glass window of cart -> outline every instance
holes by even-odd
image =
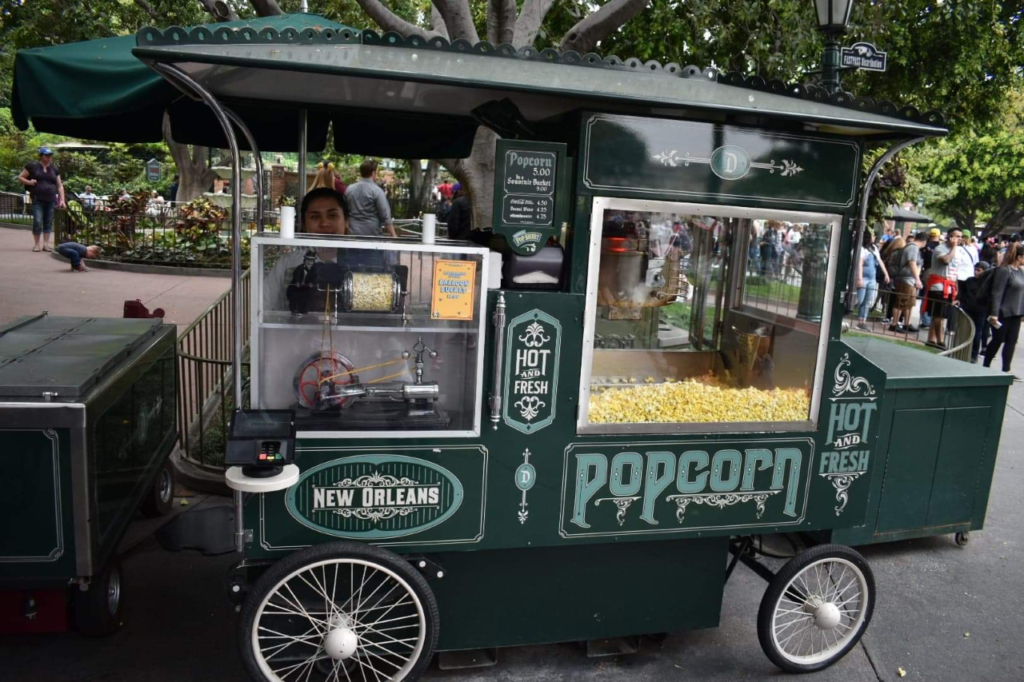
[[[816,386],[820,386],[835,258],[832,252],[839,225],[838,216],[654,202],[596,199],[593,212],[585,342],[587,355],[581,385],[580,431],[600,433],[741,430],[799,430],[815,422]]]
[[[253,264],[261,276],[254,298],[253,377],[253,406],[265,409],[295,409],[298,431],[352,436],[385,431],[389,436],[472,435],[479,432],[482,359],[482,292],[486,264],[480,249],[441,245],[431,246],[355,238],[280,239],[272,236],[253,239]]]

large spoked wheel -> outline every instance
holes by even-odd
[[[339,542],[313,546],[278,561],[256,582],[243,607],[239,638],[242,659],[248,672],[255,680],[328,680],[332,682],[415,680],[429,664],[437,641],[439,622],[437,604],[424,578],[403,559],[390,551],[355,543]]]
[[[839,545],[822,545],[802,552],[785,564],[771,582],[761,602],[758,615],[758,636],[765,654],[779,668],[792,673],[812,672],[826,668],[842,658],[857,643],[869,624],[874,607],[875,589],[873,574],[865,559],[853,549]]]

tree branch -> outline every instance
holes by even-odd
[[[429,31],[404,20],[395,14],[378,0],[355,0],[364,11],[383,31],[394,31],[405,37],[412,35],[419,35],[428,40],[441,35],[433,31]]]
[[[284,15],[276,0],[249,0],[258,17],[279,16]]]
[[[521,11],[515,25],[512,44],[517,48],[532,45],[534,42],[546,15],[554,3],[554,0],[525,0]]]
[[[487,40],[495,45],[506,43],[511,44],[514,38],[516,18],[516,0],[488,0],[487,23]]]
[[[443,18],[437,7],[431,4],[431,25],[434,31],[447,40],[449,39],[448,31]]]
[[[437,8],[444,20],[450,39],[455,40],[462,39],[474,44],[481,42],[474,23],[468,0],[433,0],[433,5]]]
[[[597,11],[585,17],[566,33],[559,47],[561,51],[573,50],[579,53],[584,54],[593,50],[599,41],[606,37],[633,18],[647,5],[649,0],[611,0]]]
[[[216,21],[221,22],[239,20],[238,16],[228,3],[223,0],[198,0],[204,9],[213,16]]]
[[[161,22],[162,20],[147,0],[134,0],[136,5],[140,8],[155,22]]]

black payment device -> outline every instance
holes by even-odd
[[[279,473],[284,465],[291,463],[294,458],[295,428],[295,415],[293,410],[236,410],[232,416],[228,438],[225,462],[230,466],[242,466],[245,476],[263,478],[273,476]]]

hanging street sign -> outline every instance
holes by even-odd
[[[887,53],[879,50],[873,44],[865,42],[858,42],[849,47],[843,47],[841,51],[841,67],[880,72],[885,72],[887,68]]]

